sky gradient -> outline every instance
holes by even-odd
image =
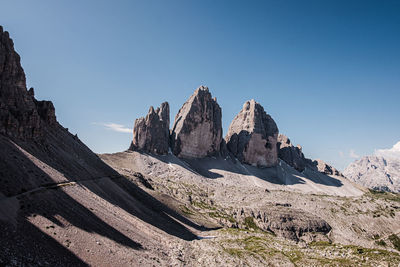
[[[35,88],[36,98],[50,100],[55,104],[57,119],[96,153],[123,151],[128,148],[132,136],[131,131],[135,118],[146,115],[150,105],[157,106],[164,101],[170,102],[172,122],[180,107],[199,85],[208,86],[222,108],[224,133],[245,101],[254,98],[275,120],[281,133],[286,134],[294,144],[302,144],[305,155],[312,158],[320,158],[341,169],[359,156],[373,153],[377,149],[390,148],[400,140],[400,1],[193,1],[27,1],[3,0],[0,9],[0,23],[13,39],[27,76],[27,86]]]

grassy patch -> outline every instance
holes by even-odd
[[[380,265],[387,266],[398,266],[400,262],[400,256],[398,253],[389,251],[382,249],[372,249],[351,245],[345,245],[324,241],[312,242],[306,248],[293,244],[287,243],[260,232],[249,232],[245,230],[235,229],[225,229],[227,233],[236,235],[231,239],[223,240],[221,244],[225,252],[232,256],[239,257],[246,262],[249,258],[257,258],[267,266],[272,257],[284,258],[292,263],[296,266],[376,266]],[[374,241],[379,242],[381,239]]]
[[[283,255],[284,255],[294,264],[299,261],[303,258],[304,254],[298,250],[291,250],[291,251],[283,253]]]
[[[236,223],[236,221],[232,216],[225,213],[219,212],[220,211],[215,211],[213,212],[209,212],[208,215],[213,218],[218,218],[225,219],[232,223]]]
[[[224,242],[229,244],[229,247],[223,246],[225,252],[233,256],[244,258],[250,256],[261,259],[265,260],[270,257],[281,252],[276,249],[268,246],[268,239],[262,237],[256,236],[250,236],[245,238],[239,239],[235,239],[225,240]],[[238,248],[232,247],[232,245],[239,246]],[[292,257],[295,258],[295,256]]]
[[[202,209],[211,210],[216,210],[216,208],[203,201],[192,201],[192,205]]]
[[[396,250],[400,251],[400,239],[397,235],[393,234],[389,236],[389,239],[393,245]]]
[[[183,204],[182,206],[181,204],[180,209],[184,214],[189,215],[193,215],[196,213],[185,206]]]
[[[247,229],[251,229],[255,230],[259,229],[259,228],[254,221],[253,217],[246,217],[244,221],[245,226]]]
[[[379,240],[375,241],[375,245],[376,244],[380,246],[384,246],[385,247],[387,245],[385,241],[383,240]]]
[[[380,191],[369,189],[369,196],[376,199],[381,199],[387,201],[391,201],[400,202],[400,195],[399,193],[395,193]]]

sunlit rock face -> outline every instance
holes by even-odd
[[[227,135],[225,139],[229,151],[236,156],[239,161],[260,167],[270,167],[278,165],[278,151],[277,146],[278,128],[274,120],[265,112],[263,107],[253,99],[249,101],[245,102],[242,109],[234,119],[231,124]]]
[[[169,149],[169,124],[170,120],[169,115],[169,106],[168,102],[164,102],[156,110],[151,106],[148,113],[146,117],[142,117],[135,120],[135,123],[133,131],[133,139],[131,145],[130,150],[140,151],[149,153],[162,155],[163,154],[167,154]]]
[[[222,138],[222,118],[221,109],[217,102],[216,98],[213,98],[207,87],[201,86],[194,93],[183,105],[176,116],[171,134],[171,145],[172,151],[176,156],[184,158],[201,158],[217,154],[220,150]]]
[[[389,149],[377,149],[373,155],[365,156],[360,159],[353,162],[344,170],[343,174],[349,179],[357,183],[369,188],[378,190],[395,192],[400,193],[400,142],[399,142]]]

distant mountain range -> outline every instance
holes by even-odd
[[[377,190],[396,192],[400,192],[400,141],[390,149],[385,149],[377,150],[373,155],[365,156],[349,165],[343,173],[347,178],[366,187]]]

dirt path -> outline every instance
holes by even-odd
[[[41,186],[22,193],[11,196],[5,197],[1,199],[0,198],[0,203],[9,199],[16,198],[34,193],[48,190],[49,189],[53,189],[62,187],[67,186],[71,186],[83,184],[85,182],[99,180],[103,179],[108,178],[112,180],[119,178],[120,178],[124,177],[120,175],[116,175],[112,176],[105,176],[92,178],[79,181],[68,181],[56,183],[53,183],[45,184]]]

